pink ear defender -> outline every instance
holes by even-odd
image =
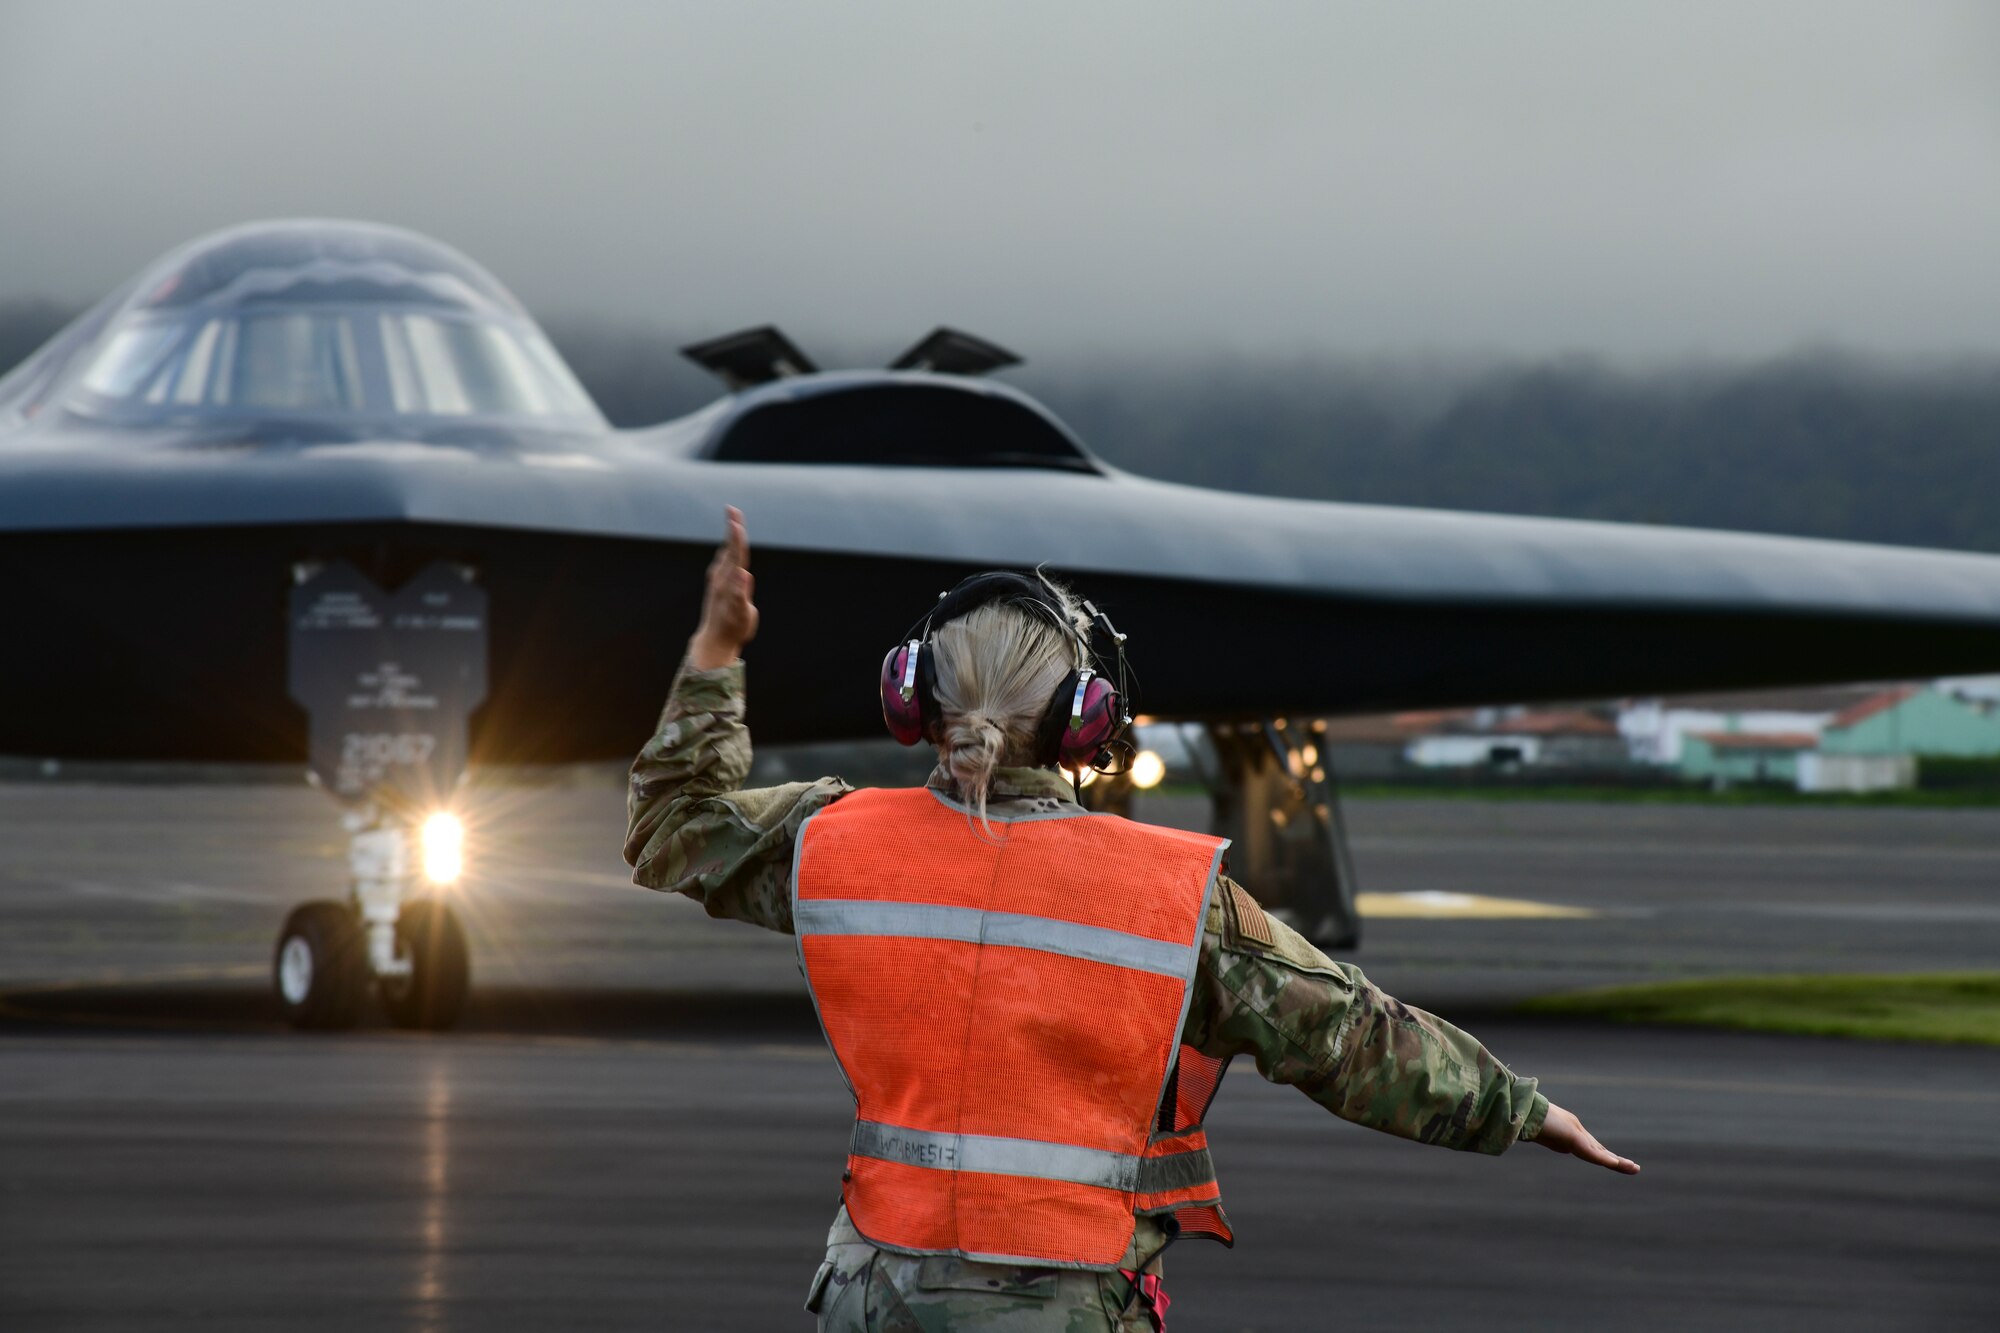
[[[1064,767],[1074,769],[1093,765],[1101,752],[1117,735],[1122,727],[1122,707],[1116,688],[1105,677],[1088,668],[1079,671],[1059,745],[1059,762]]]
[[[913,746],[923,739],[924,721],[916,677],[922,646],[919,640],[911,640],[892,649],[884,659],[881,678],[881,698],[884,721],[891,735],[903,746]]]

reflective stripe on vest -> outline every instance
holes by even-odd
[[[1140,1156],[1044,1141],[922,1131],[857,1119],[850,1147],[852,1155],[939,1169],[1020,1176],[1068,1182],[1149,1195],[1175,1193],[1213,1181],[1214,1169],[1206,1148]]]
[[[1131,968],[1177,978],[1190,973],[1192,946],[1161,941],[1098,927],[1007,912],[931,904],[845,900],[801,900],[795,911],[795,930],[800,934],[893,936],[952,940],[1031,949]]]
[[[1126,1256],[1135,1214],[1217,1202],[1214,1172],[1200,1129],[1155,1133],[1163,1090],[1176,1055],[1223,840],[1077,812],[999,819],[989,840],[937,792],[854,791],[812,816],[800,830],[792,882],[800,959],[826,1034],[858,1104],[844,1195],[854,1225],[872,1241],[893,1249],[1013,1262],[1113,1269]]]

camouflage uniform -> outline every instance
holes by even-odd
[[[1183,1041],[1213,1058],[1249,1056],[1266,1080],[1291,1085],[1344,1119],[1420,1142],[1494,1154],[1537,1134],[1549,1107],[1533,1079],[1517,1077],[1466,1032],[1384,994],[1351,965],[1333,962],[1284,924],[1266,916],[1225,875],[1208,910]],[[743,791],[751,760],[742,664],[709,671],[681,668],[653,738],[631,768],[625,855],[638,885],[692,896],[713,916],[737,919],[791,934],[791,871],[795,838],[804,819],[852,789],[837,777]],[[1129,1286],[1120,1275],[996,1265],[903,1255],[875,1247],[854,1231],[843,1209],[830,1232],[827,1259],[813,1285],[823,1329],[913,1330],[968,1327],[1022,1330],[1147,1328],[1136,1301],[1120,1324]],[[996,776],[991,803],[998,814],[1074,808],[1074,791],[1063,776],[1051,770],[1002,768]],[[1166,1237],[1155,1220],[1142,1217],[1125,1267],[1155,1272]],[[948,778],[934,772],[929,784],[947,788]]]

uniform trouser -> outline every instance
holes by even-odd
[[[818,1314],[820,1333],[941,1333],[945,1330],[984,1330],[993,1333],[1146,1333],[1152,1327],[1141,1299],[1131,1299],[1130,1283],[1121,1274],[981,1263],[947,1256],[912,1256],[879,1249],[856,1232],[843,1207],[829,1231],[827,1257],[814,1279],[807,1307]]]

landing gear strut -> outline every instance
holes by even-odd
[[[1178,731],[1211,797],[1211,831],[1232,840],[1226,855],[1229,871],[1261,904],[1319,947],[1349,951],[1359,944],[1360,920],[1355,907],[1356,884],[1338,792],[1324,741],[1324,723],[1303,719],[1277,717],[1249,722],[1178,726]],[[1129,774],[1096,778],[1082,796],[1089,808],[1127,815],[1134,790]]]
[[[1210,784],[1214,831],[1233,840],[1227,855],[1232,870],[1261,902],[1312,942],[1325,949],[1350,950],[1359,945],[1360,921],[1355,905],[1356,882],[1330,756],[1325,752],[1323,723],[1277,717],[1249,723],[1211,725],[1205,728],[1217,765]]]
[[[450,905],[435,896],[413,896],[412,842],[431,835],[409,829],[401,820],[358,810],[344,817],[350,836],[351,897],[345,901],[320,900],[292,911],[281,931],[273,963],[274,983],[287,1020],[296,1028],[326,1030],[350,1027],[358,1019],[372,982],[397,1026],[433,1030],[449,1028],[459,1017],[469,988],[469,954],[464,931]]]
[[[469,955],[464,931],[449,905],[434,898],[422,898],[406,903],[395,927],[399,955],[407,969],[400,974],[380,977],[380,993],[393,1022],[404,1028],[436,1030],[452,1027],[462,1010],[469,986]]]

